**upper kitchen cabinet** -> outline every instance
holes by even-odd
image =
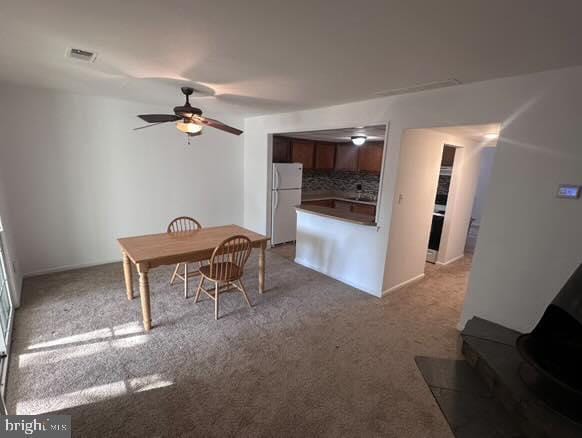
[[[358,170],[358,147],[357,147],[350,143],[344,144],[338,144],[337,146],[335,168],[337,170],[343,170],[354,171]]]
[[[316,143],[315,148],[315,168],[322,170],[334,170],[335,155],[335,151],[336,147],[335,143]]]
[[[313,169],[314,167],[315,146],[313,142],[305,141],[292,140],[292,162],[297,163],[302,163],[304,169]]]
[[[291,143],[290,139],[283,137],[277,136],[273,136],[273,163],[291,163]]]
[[[358,154],[358,170],[363,171],[374,173],[381,173],[381,169],[383,153],[383,143],[369,143],[359,147]]]
[[[452,167],[453,165],[455,156],[456,148],[451,146],[445,145],[443,149],[442,159],[441,164],[441,166],[446,167]]]

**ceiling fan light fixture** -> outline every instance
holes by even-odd
[[[202,116],[202,110],[191,105],[189,101],[189,96],[195,91],[189,87],[183,87],[182,91],[186,98],[184,105],[174,107],[174,114],[146,114],[138,115],[138,117],[150,125],[134,128],[134,130],[139,130],[166,123],[176,122],[176,128],[187,135],[189,141],[191,137],[201,135],[205,125],[215,129],[221,130],[234,135],[241,135],[243,131],[223,123],[217,120]]]
[[[359,146],[363,145],[366,141],[367,140],[367,136],[363,135],[356,135],[351,137],[351,140],[354,145]]]
[[[178,122],[176,125],[177,129],[184,133],[189,134],[194,134],[198,133],[203,130],[202,129],[203,127],[197,124],[190,122],[187,123],[183,122]]]

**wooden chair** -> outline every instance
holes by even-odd
[[[250,308],[252,305],[241,280],[245,264],[248,259],[252,249],[250,239],[242,235],[235,235],[225,240],[216,247],[210,259],[209,264],[201,267],[200,272],[201,276],[194,302],[198,302],[201,291],[215,301],[215,319],[218,320],[219,310],[219,299],[221,288],[223,292],[233,287],[239,290],[243,295]],[[204,282],[207,280],[214,283],[214,294],[211,290],[204,289]]]
[[[185,216],[181,216],[171,221],[167,228],[167,232],[170,233],[191,232],[202,228],[201,224],[193,218]],[[184,281],[184,297],[188,299],[188,278],[200,275],[199,269],[202,264],[197,262],[193,271],[189,271],[188,267],[188,263],[178,263],[176,266],[170,281],[170,285],[172,285],[176,277],[177,277]],[[179,273],[180,268],[183,264],[183,274]]]

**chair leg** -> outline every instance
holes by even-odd
[[[200,279],[198,287],[196,292],[195,299],[195,303],[197,303],[203,286],[204,278],[203,276],[200,276]]]
[[[252,307],[252,305],[246,292],[246,290],[241,280],[239,278],[238,283],[241,289],[241,291],[249,307]]]
[[[187,300],[188,296],[188,263],[184,263],[184,296]]]
[[[215,282],[215,320],[218,320],[219,306],[219,283],[217,282]]]
[[[170,280],[170,285],[172,285],[176,276],[177,273],[180,266],[180,264],[176,264],[175,270],[174,271]]]

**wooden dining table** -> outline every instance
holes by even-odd
[[[149,285],[148,272],[152,269],[160,266],[203,261],[210,258],[214,249],[224,240],[235,235],[243,235],[249,238],[253,247],[259,249],[259,276],[258,281],[259,293],[263,293],[265,288],[265,250],[269,238],[236,225],[222,226],[203,228],[197,230],[184,232],[170,232],[132,237],[127,237],[118,239],[123,257],[123,265],[127,297],[130,301],[134,298],[133,289],[133,275],[132,264],[136,266],[139,277],[139,289],[144,327],[147,332],[151,329],[150,289]]]

